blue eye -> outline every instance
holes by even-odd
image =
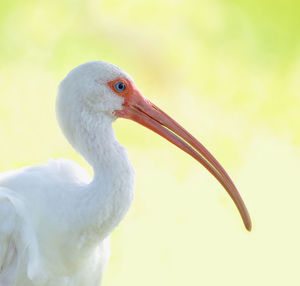
[[[118,92],[121,92],[125,90],[126,87],[124,83],[122,82],[117,82],[114,87],[116,88],[114,89]]]

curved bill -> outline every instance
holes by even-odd
[[[122,110],[115,111],[115,114],[120,117],[127,118],[139,123],[157,133],[184,151],[189,154],[204,166],[220,183],[226,190],[234,202],[243,220],[245,226],[248,231],[250,231],[252,226],[250,217],[247,209],[237,189],[229,176],[225,170],[206,148],[195,138],[174,120],[147,99],[142,96],[138,90],[134,88],[130,96],[124,98],[124,101]]]

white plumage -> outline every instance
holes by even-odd
[[[103,270],[109,257],[109,235],[126,213],[133,199],[133,187],[134,173],[124,148],[116,141],[112,127],[115,117],[108,110],[120,109],[123,100],[102,83],[118,77],[129,77],[117,67],[101,62],[91,62],[74,69],[61,84],[57,101],[57,113],[64,133],[76,150],[80,152],[94,168],[94,177],[92,181],[85,170],[72,161],[63,159],[50,161],[44,165],[29,167],[0,174],[0,286],[10,286],[45,285],[49,286],[80,285],[100,285]]]
[[[118,117],[129,118],[142,124],[158,133],[191,155],[205,166],[223,185],[232,196],[243,217],[246,227],[251,229],[251,223],[246,209],[232,182],[224,170],[206,152],[189,134],[149,101],[140,95],[130,76],[119,68],[109,63],[96,61],[84,64],[71,71],[60,85],[57,100],[57,117],[63,132],[73,147],[87,160],[94,170],[94,176],[92,180],[85,170],[75,163],[67,159],[51,160],[45,165],[23,168],[15,171],[5,172],[0,175],[0,286],[100,286],[103,271],[109,257],[109,235],[122,219],[128,210],[133,200],[134,172],[125,150],[116,140],[112,126],[113,121]],[[207,162],[201,162],[205,157]]]

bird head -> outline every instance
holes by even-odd
[[[57,108],[63,108],[66,112],[67,107],[74,104],[78,107],[80,107],[82,112],[93,113],[105,113],[113,119],[115,118],[113,111],[121,109],[124,99],[107,83],[119,78],[121,78],[129,82],[133,82],[132,78],[118,67],[110,63],[99,61],[92,61],[80,65],[69,72],[68,74],[60,84],[57,101]]]
[[[89,118],[100,116],[112,121],[119,117],[132,120],[150,129],[181,149],[202,164],[219,182],[225,189],[233,200],[239,211],[247,230],[251,231],[251,220],[246,207],[237,189],[228,174],[220,164],[206,148],[195,138],[173,119],[142,95],[135,85],[131,77],[125,72],[115,65],[106,62],[96,61],[92,61],[81,65],[72,70],[60,84],[57,102],[57,110],[59,121],[64,131],[70,142],[73,135],[76,124],[84,116]]]

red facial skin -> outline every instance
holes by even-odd
[[[108,82],[108,86],[118,95],[123,97],[124,101],[121,110],[117,110],[113,113],[118,117],[130,119],[150,129],[163,137],[190,155],[204,166],[221,184],[226,190],[234,202],[239,211],[247,230],[250,231],[252,226],[250,217],[247,209],[237,189],[227,173],[219,163],[203,145],[180,125],[141,94],[132,82],[124,78],[119,78],[114,81]],[[125,91],[120,92],[115,89],[115,84],[122,81],[125,85]]]

